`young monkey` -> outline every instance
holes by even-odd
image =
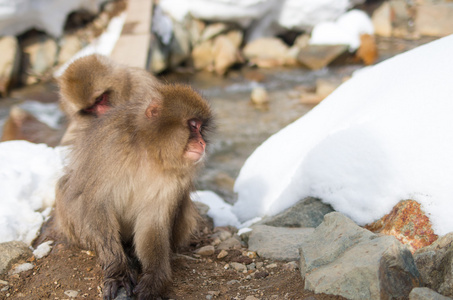
[[[110,108],[99,117],[90,119],[85,128],[75,134],[69,163],[63,177],[59,180],[56,190],[56,220],[61,231],[73,242],[90,249],[95,249],[100,263],[104,271],[104,299],[115,299],[119,287],[123,286],[130,297],[134,293],[138,299],[153,299],[163,294],[171,279],[170,254],[176,247],[187,242],[197,225],[198,214],[190,197],[195,175],[205,154],[207,130],[211,127],[212,114],[208,103],[197,93],[188,86],[159,83],[155,80],[145,80],[142,86],[135,86],[134,97]],[[137,258],[141,267],[141,275],[138,280],[132,262]]]
[[[65,134],[61,140],[61,144],[66,145],[71,144],[75,136],[76,131],[87,126],[91,119],[101,116],[112,107],[120,104],[135,98],[140,94],[143,86],[158,84],[158,80],[143,69],[129,67],[116,63],[104,56],[96,54],[92,54],[78,59],[71,63],[64,72],[58,79],[60,90],[60,104],[62,109],[66,114],[69,119],[69,124]]]

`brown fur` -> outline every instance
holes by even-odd
[[[133,68],[118,64],[106,57],[98,54],[94,54],[77,59],[69,66],[58,80],[60,88],[60,104],[62,109],[66,114],[69,120],[68,129],[62,139],[61,144],[66,145],[71,144],[77,131],[87,125],[92,118],[100,116],[95,113],[89,113],[84,110],[95,105],[96,98],[100,96],[105,92],[108,96],[109,106],[113,107],[137,97],[143,88],[148,88],[149,85],[155,85],[159,84],[157,80],[143,69]]]
[[[123,99],[123,103],[114,106],[103,115],[88,121],[86,127],[75,134],[70,161],[65,174],[58,183],[56,193],[56,216],[58,226],[71,241],[86,248],[95,249],[105,273],[104,299],[114,299],[119,287],[123,285],[130,296],[133,290],[138,299],[151,299],[160,295],[171,280],[170,251],[187,242],[197,225],[198,214],[190,197],[194,176],[200,164],[184,157],[192,142],[203,142],[206,127],[210,125],[211,113],[208,103],[188,86],[157,84],[155,79],[149,80],[140,76],[126,82],[135,82],[132,98]],[[199,120],[203,125],[199,133],[192,133],[187,122],[192,119]],[[135,258],[140,262],[142,274],[137,286],[136,271],[132,265]],[[97,83],[101,83],[100,79],[92,78]]]

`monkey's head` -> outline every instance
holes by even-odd
[[[207,136],[212,126],[212,113],[208,102],[190,87],[185,85],[173,84],[165,84],[157,87],[157,96],[147,105],[139,128],[142,128],[143,135],[147,136],[146,142],[149,142],[149,147],[156,150],[150,152],[156,160],[170,168],[175,167],[179,168],[185,165],[192,166],[201,161],[205,155],[207,140]]]
[[[82,116],[98,116],[104,114],[110,107],[123,102],[129,98],[129,89],[125,87],[130,86],[130,78],[128,73],[123,66],[116,64],[108,58],[99,54],[94,54],[77,59],[70,64],[58,80],[60,88],[61,100],[62,109],[71,117],[76,114]]]

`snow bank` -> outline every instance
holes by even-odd
[[[208,216],[212,218],[214,222],[214,226],[225,226],[229,225],[239,227],[240,223],[237,218],[235,214],[231,212],[232,206],[226,202],[215,193],[211,191],[196,191],[191,194],[191,198],[193,201],[197,201],[209,206],[210,208],[208,211]]]
[[[55,194],[55,185],[62,171],[64,154],[66,148],[59,147],[55,148],[48,147],[43,144],[34,144],[24,141],[11,141],[0,143],[0,160],[1,164],[0,173],[0,242],[16,240],[23,241],[29,245],[37,235],[43,221],[47,217],[54,202]]]
[[[33,28],[44,31],[56,37],[62,36],[63,28],[68,14],[74,11],[83,9],[91,12],[95,15],[99,10],[100,4],[106,0],[4,0],[0,2],[0,35],[16,35]]]
[[[318,197],[360,224],[369,223],[383,216],[400,200],[411,198],[421,203],[423,208],[429,215],[436,233],[442,235],[453,231],[453,219],[451,215],[453,208],[453,123],[451,119],[453,112],[453,86],[450,81],[453,75],[453,35],[392,58],[362,72],[345,83],[310,112],[264,142],[249,158],[243,167],[235,184],[238,200],[232,209],[241,222],[259,216],[274,215],[307,196]]]
[[[351,10],[340,17],[334,22],[331,21],[318,23],[313,29],[309,44],[333,45],[344,44],[349,46],[351,51],[355,51],[360,45],[360,36],[363,34],[374,34],[374,27],[370,18],[365,12],[358,10]]]

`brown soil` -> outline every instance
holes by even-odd
[[[243,273],[226,266],[232,262],[251,263],[250,259],[242,254],[245,249],[237,250],[230,249],[227,256],[221,259],[217,259],[218,249],[212,256],[201,257],[193,253],[197,249],[211,243],[209,236],[213,232],[205,228],[189,247],[180,250],[173,260],[173,283],[166,296],[170,299],[245,299],[249,296],[257,297],[251,299],[344,299],[340,297],[312,293],[303,289],[304,284],[299,270],[287,270],[284,266],[286,262],[276,262],[265,260],[259,257],[251,260],[256,263],[263,262],[265,266],[260,269]],[[79,292],[76,298],[100,299],[102,294],[102,272],[93,253],[70,246],[62,242],[56,242],[48,256],[38,260],[33,257],[27,260],[35,265],[32,270],[13,275],[1,275],[0,280],[7,281],[9,287],[7,291],[1,284],[0,299],[72,299],[64,293],[71,290]],[[265,267],[275,262],[278,267],[270,268]]]

